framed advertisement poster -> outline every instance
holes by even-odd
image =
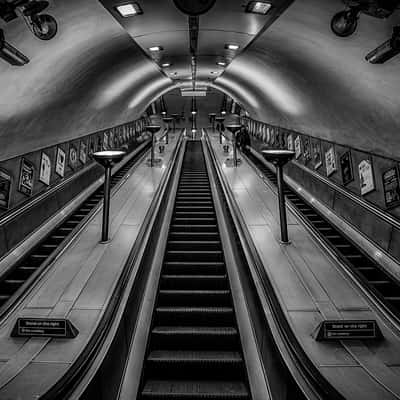
[[[55,171],[60,177],[64,177],[65,166],[66,160],[66,155],[64,151],[60,148],[57,148],[56,165]]]
[[[294,148],[293,136],[290,134],[287,139],[287,144],[288,150],[292,151],[296,150]]]
[[[87,145],[85,141],[81,141],[80,143],[79,158],[79,159],[82,164],[86,164],[87,158]]]
[[[109,148],[109,134],[106,132],[104,132],[103,136],[102,149],[104,150],[108,150]]]
[[[333,146],[331,146],[325,153],[325,159],[327,176],[328,176],[332,175],[336,170],[337,172],[336,157],[335,150]]]
[[[69,166],[73,169],[75,168],[78,160],[78,156],[76,147],[72,145],[70,145],[69,152]]]
[[[384,172],[382,175],[383,186],[384,190],[385,203],[387,208],[391,208],[400,205],[400,192],[399,173],[397,167],[392,167]]]
[[[50,158],[46,153],[42,152],[41,155],[40,170],[39,177],[39,181],[47,185],[48,186],[50,185],[51,169],[51,162]]]
[[[10,175],[6,172],[2,170],[0,170],[0,207],[4,209],[8,209],[10,204],[10,200],[11,186],[12,180]]]
[[[340,158],[340,164],[342,179],[343,184],[346,185],[350,182],[354,180],[354,176],[353,171],[351,154],[350,151],[346,151]]]
[[[294,142],[295,150],[295,158],[297,159],[301,156],[302,152],[301,145],[301,140],[300,136],[297,136]]]
[[[307,135],[305,138],[304,136],[303,147],[303,156],[306,163],[310,161],[311,159],[311,148],[310,139]]]
[[[375,189],[374,175],[373,172],[372,164],[371,160],[363,160],[359,163],[358,168],[360,181],[360,185],[361,195],[365,195],[365,194],[369,193]]]
[[[321,143],[319,140],[315,139],[312,142],[312,155],[314,163],[314,169],[316,170],[320,167],[321,167],[323,163],[322,160],[322,156]]]
[[[21,162],[19,182],[18,190],[22,193],[29,196],[31,195],[33,191],[34,177],[34,165],[28,161],[23,158],[22,158]]]

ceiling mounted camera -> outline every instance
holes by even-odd
[[[377,18],[388,18],[399,6],[400,0],[343,0],[347,8],[344,10],[334,15],[331,21],[331,30],[338,36],[343,37],[347,37],[353,34],[357,28],[359,18],[362,13]]]
[[[9,2],[6,0],[0,0],[0,16],[6,23],[20,16],[24,19],[32,33],[41,40],[50,40],[57,34],[57,23],[54,17],[43,12],[49,5],[49,1],[35,0],[16,0]]]
[[[367,53],[366,60],[373,64],[382,64],[389,60],[400,53],[400,26],[393,27],[393,33],[392,37],[379,46],[368,54]]]

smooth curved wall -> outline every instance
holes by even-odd
[[[70,140],[136,119],[141,115],[149,103],[172,84],[142,52],[123,29],[96,0],[68,0],[51,4],[47,12],[55,16],[58,22],[59,30],[55,38],[49,41],[42,41],[34,37],[20,18],[7,24],[0,23],[6,34],[6,40],[30,58],[30,63],[22,67],[12,66],[0,59],[0,85],[1,89],[0,106],[0,161],[14,157],[24,153]]]
[[[233,61],[222,76],[216,80],[215,86],[235,98],[247,108],[251,118],[359,149],[398,159],[400,146],[400,120],[397,115],[400,108],[400,55],[383,65],[371,65],[364,58],[367,53],[392,36],[392,26],[400,23],[400,13],[396,12],[390,19],[382,20],[362,15],[357,32],[349,38],[339,38],[330,31],[330,21],[333,15],[345,7],[341,0],[303,0],[296,2],[267,30],[247,49]]]

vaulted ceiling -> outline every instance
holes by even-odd
[[[357,33],[349,38],[337,38],[329,28],[331,16],[344,8],[341,0],[323,0],[274,1],[274,13],[264,16],[244,13],[245,0],[217,0],[215,6],[206,14],[199,17],[197,76],[199,84],[206,84],[227,93],[246,107],[252,117],[267,122],[397,158],[400,145],[400,122],[398,116],[400,105],[400,55],[383,65],[371,65],[363,59],[368,52],[390,37],[393,25],[400,24],[399,11],[385,21],[362,15]],[[119,2],[112,0],[69,0],[52,2],[49,13],[55,16],[59,24],[58,36],[48,42],[40,41],[31,34],[21,20],[1,24],[7,40],[30,58],[30,63],[23,67],[13,67],[0,60],[0,160],[125,122],[139,116],[150,102],[166,92],[191,83],[191,61],[188,17],[176,9],[172,0],[138,0],[144,13],[131,18],[121,19],[112,8]],[[234,52],[224,49],[227,43],[239,44],[239,50]],[[147,50],[154,45],[163,45],[164,51],[153,53]],[[217,61],[228,62],[226,67],[217,66]],[[162,63],[172,63],[171,67],[163,68]]]

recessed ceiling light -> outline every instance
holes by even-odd
[[[170,67],[172,64],[170,63],[163,63],[162,66],[164,68]]]
[[[136,3],[128,3],[119,5],[115,7],[115,8],[122,17],[129,17],[140,14],[144,14],[141,8],[138,3],[134,2]]]
[[[217,61],[217,65],[222,66],[226,66],[226,62],[219,61],[218,63]]]
[[[239,49],[239,45],[233,44],[226,44],[225,47],[225,49],[233,50],[237,50]]]
[[[254,13],[264,15],[266,15],[271,8],[272,6],[270,3],[261,1],[251,1],[247,4],[246,11],[246,12],[250,13]]]
[[[148,49],[152,52],[162,51],[163,49],[163,47],[161,46],[153,46]]]

